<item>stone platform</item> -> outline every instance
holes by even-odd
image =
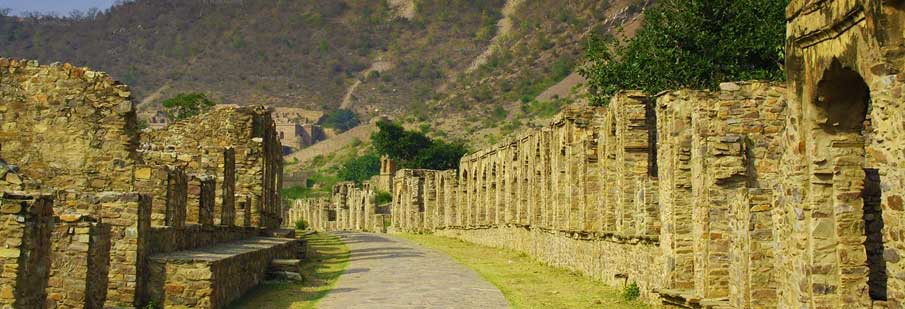
[[[179,306],[198,308],[222,308],[262,281],[272,260],[295,258],[304,244],[302,240],[281,238],[255,237],[244,240],[226,243],[199,249],[152,255],[149,262],[150,273],[149,290],[151,301],[164,307]]]

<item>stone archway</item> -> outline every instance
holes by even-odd
[[[843,65],[835,59],[817,84],[814,100],[816,125],[813,136],[815,145],[813,163],[812,193],[815,197],[812,237],[814,252],[813,269],[817,270],[811,284],[815,298],[832,294],[842,297],[856,297],[864,294],[865,284],[864,280],[851,280],[851,274],[868,272],[867,291],[873,300],[885,300],[887,276],[883,253],[880,177],[876,167],[866,166],[866,155],[865,148],[870,130],[869,112],[870,104],[870,90],[859,73]],[[822,264],[828,255],[835,255],[835,266]]]

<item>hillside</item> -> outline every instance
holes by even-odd
[[[378,81],[380,91],[363,105],[349,106],[364,116],[370,111],[403,112],[407,104],[429,97],[432,90],[450,76],[462,70],[489,45],[503,0],[468,0],[382,1],[352,0],[278,1],[260,0],[227,1],[138,0],[124,3],[98,14],[83,14],[70,17],[0,17],[0,56],[39,59],[43,62],[64,61],[105,71],[131,86],[144,111],[154,109],[161,100],[180,92],[201,91],[222,102],[241,104],[257,103],[318,109],[332,109],[340,105],[350,86],[361,80]],[[365,74],[379,59],[389,71]]]
[[[526,1],[515,8],[510,18],[511,30],[492,44],[492,51],[485,62],[468,73],[449,82],[446,92],[435,100],[426,102],[424,108],[431,114],[443,114],[451,117],[434,118],[415,115],[415,121],[424,121],[438,134],[467,139],[475,147],[489,144],[524,127],[536,127],[542,125],[563,106],[569,104],[584,104],[584,93],[580,88],[585,80],[574,72],[581,61],[587,40],[591,35],[624,37],[631,36],[641,23],[640,12],[654,1],[646,0],[580,1]]]

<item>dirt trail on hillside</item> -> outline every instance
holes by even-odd
[[[328,139],[315,144],[309,147],[300,150],[285,157],[286,162],[294,162],[295,158],[301,163],[308,161],[319,155],[327,155],[345,147],[356,140],[363,141],[369,140],[371,134],[378,129],[375,124],[367,123],[354,128]]]
[[[499,41],[510,33],[513,26],[512,17],[516,11],[517,7],[525,0],[508,0],[502,10],[502,17],[498,22],[496,35],[491,39],[491,43],[472,63],[466,71],[466,73],[470,73],[488,61],[489,57],[493,54],[495,49],[499,45]]]

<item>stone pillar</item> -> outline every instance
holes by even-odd
[[[41,195],[18,195],[0,192],[0,239],[4,239],[6,245],[0,249],[0,266],[2,266],[2,276],[0,276],[0,306],[20,308],[43,308],[47,297],[45,289],[48,285],[49,273],[51,262],[51,235],[53,227],[53,197]]]
[[[185,226],[186,220],[186,214],[188,194],[188,178],[183,169],[179,168],[171,168],[167,176],[165,211],[165,225],[180,228]]]
[[[111,228],[108,224],[95,223],[96,219],[78,215],[60,215],[61,220],[56,223],[51,239],[52,245],[51,258],[52,262],[49,283],[46,290],[48,307],[89,308],[101,308],[107,295],[108,275],[107,266],[110,262],[111,236]]]
[[[199,183],[200,189],[198,215],[198,223],[204,225],[214,225],[214,211],[216,195],[215,177],[205,175],[203,176],[192,176],[197,179],[192,181]]]
[[[235,206],[236,177],[235,154],[235,148],[226,148],[223,153],[224,158],[223,179],[221,191],[222,195],[221,199],[222,203],[220,206],[221,211],[220,212],[219,224],[229,226],[234,226],[236,217]]]
[[[729,282],[730,225],[730,211],[734,201],[744,199],[746,181],[747,163],[745,158],[746,144],[743,137],[728,135],[717,137],[702,137],[694,143],[692,153],[700,153],[704,155],[692,158],[692,174],[695,181],[692,186],[694,207],[692,216],[694,224],[695,254],[694,268],[695,278],[695,291],[698,296],[705,298],[729,297]]]
[[[618,205],[616,212],[618,231],[627,236],[642,235],[656,235],[659,230],[659,217],[657,201],[653,198],[656,194],[655,187],[647,184],[650,179],[651,167],[649,160],[653,159],[650,152],[650,142],[652,126],[657,124],[648,120],[650,104],[652,104],[646,95],[640,92],[623,92],[615,96],[609,106],[614,114],[616,128],[615,141],[617,146],[615,150],[616,166],[615,172],[619,175],[616,179],[616,192]]]
[[[665,94],[657,99],[658,109],[658,130],[660,146],[658,150],[659,161],[660,195],[661,215],[663,226],[660,235],[661,247],[667,260],[665,273],[666,287],[673,289],[690,290],[694,288],[694,246],[691,197],[692,193],[691,156],[691,118],[693,101],[707,101],[693,93],[675,92]]]

